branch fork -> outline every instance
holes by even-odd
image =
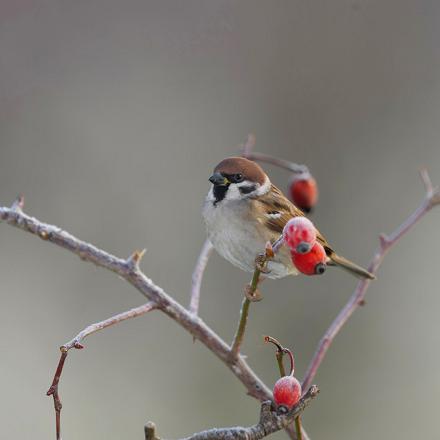
[[[257,424],[247,427],[216,428],[196,433],[180,440],[258,440],[278,431],[288,428],[301,414],[318,394],[319,390],[316,385],[312,385],[295,406],[287,414],[279,414],[275,411],[271,400],[263,401],[261,405],[259,420]],[[145,427],[145,440],[158,440],[156,432],[156,425],[149,421]]]
[[[193,275],[190,310],[186,309],[144,274],[138,266],[145,251],[136,251],[127,259],[122,259],[79,239],[57,227],[40,221],[25,214],[23,197],[19,196],[10,207],[0,207],[0,219],[13,226],[33,234],[69,251],[83,259],[107,270],[114,272],[131,284],[149,300],[146,304],[89,326],[70,341],[62,346],[60,359],[48,395],[53,395],[56,418],[57,440],[60,440],[60,421],[61,403],[58,392],[58,387],[62,371],[68,352],[72,348],[79,349],[83,348],[82,342],[85,337],[109,326],[157,309],[175,321],[195,338],[199,340],[223,362],[246,388],[249,395],[261,401],[266,401],[272,398],[272,393],[268,388],[256,375],[240,352],[250,301],[245,297],[243,303],[240,323],[244,323],[240,331],[240,325],[231,347],[197,316],[201,281],[213,246],[206,242]],[[337,334],[348,320],[356,308],[364,303],[366,292],[370,284],[370,280],[361,280],[347,303],[340,312],[322,338],[308,368],[302,384],[302,389],[314,390],[311,384],[328,350]],[[387,236],[383,234],[380,238],[380,244],[369,265],[369,272],[376,273],[387,251],[404,235],[432,208],[440,204],[440,189],[433,187],[426,169],[420,172],[427,193],[422,203],[396,230]],[[269,156],[252,153],[252,138],[250,143],[244,147],[243,154],[250,159],[272,163],[293,172],[304,172],[294,164],[276,160]],[[273,432],[266,429],[263,417],[259,427],[251,437],[244,427],[246,436],[233,438],[259,439]],[[284,419],[276,419],[282,425],[276,425],[287,428],[293,439],[291,421],[286,415]],[[269,420],[268,404],[262,407],[262,414]],[[188,439],[195,440],[209,439],[215,437],[202,437],[201,433]],[[310,397],[307,392],[299,403],[306,405],[306,396]],[[260,280],[261,270],[256,277],[255,290]],[[275,243],[272,247],[275,253],[279,244]]]

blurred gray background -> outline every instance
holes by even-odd
[[[257,150],[308,165],[319,182],[321,195],[313,220],[342,254],[365,266],[374,252],[379,232],[391,232],[419,203],[424,195],[417,169],[428,164],[434,182],[440,183],[440,27],[440,3],[434,0],[232,1],[0,0],[0,203],[9,205],[19,191],[26,195],[26,211],[122,257],[137,248],[148,247],[142,266],[146,273],[178,300],[187,304],[192,269],[205,236],[200,210],[214,164],[234,153],[250,131],[257,135]],[[335,341],[315,381],[323,392],[303,418],[312,439],[438,438],[439,366],[439,212],[433,211],[389,254],[368,294],[366,307],[357,312]],[[142,439],[144,422],[154,420],[162,437],[175,439],[212,426],[247,425],[257,421],[259,404],[245,395],[244,388],[212,354],[159,312],[98,333],[85,341],[86,349],[69,356],[60,389],[63,404],[63,439]],[[58,360],[58,347],[87,325],[144,302],[139,293],[114,275],[84,262],[65,251],[8,226],[0,224],[1,438],[54,439],[53,403],[45,395]],[[263,345],[262,334],[271,334],[295,350],[298,376],[302,376],[319,339],[355,286],[355,280],[342,271],[330,270],[322,277],[298,277],[264,284],[264,301],[253,306],[244,349],[252,366],[269,385],[278,378],[273,349]],[[203,283],[201,315],[228,342],[234,333],[243,287],[250,277],[216,256],[212,258]],[[285,190],[288,173],[266,166],[274,182]]]

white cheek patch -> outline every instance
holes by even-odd
[[[239,200],[243,198],[243,197],[239,189],[238,184],[230,184],[226,193],[225,200]]]
[[[270,180],[267,178],[263,185],[260,185],[247,180],[244,181],[237,184],[230,184],[225,198],[227,200],[237,200],[246,198],[253,197],[265,194],[270,190],[271,184]],[[248,188],[252,188],[256,188],[248,192],[246,189]],[[239,189],[242,188],[242,191]]]
[[[259,187],[256,192],[257,195],[263,195],[267,193],[270,189],[271,187],[271,183],[268,177],[266,177],[264,184]]]

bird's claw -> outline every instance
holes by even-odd
[[[264,254],[259,254],[255,259],[255,265],[256,269],[260,271],[261,273],[266,274],[270,273],[270,270],[268,270],[267,265],[267,256]]]

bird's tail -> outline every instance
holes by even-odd
[[[337,253],[333,253],[329,255],[329,257],[333,263],[348,271],[353,275],[359,278],[364,278],[372,280],[377,278],[374,275],[365,269],[359,266],[343,257],[336,254]]]

